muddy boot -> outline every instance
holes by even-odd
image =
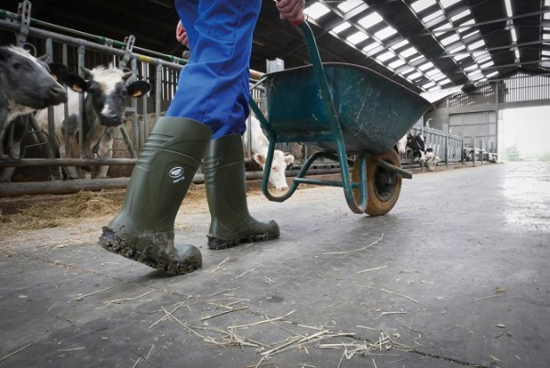
[[[155,124],[149,135],[132,174],[126,193],[121,211],[104,229],[98,243],[105,249],[170,274],[184,274],[201,267],[203,259],[200,252],[194,245],[174,245],[174,220],[183,199],[203,156],[211,136],[211,131],[207,126],[191,119],[168,117],[162,117]]]
[[[278,238],[280,234],[278,225],[274,220],[267,223],[258,222],[250,216],[247,205],[244,158],[241,136],[237,134],[232,134],[212,141],[207,149],[203,165],[207,198],[211,216],[211,223],[208,238],[208,245],[210,249],[223,249],[247,242],[270,240]]]

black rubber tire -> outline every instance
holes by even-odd
[[[367,158],[367,206],[365,213],[371,216],[381,216],[387,214],[396,204],[400,194],[402,182],[401,175],[389,172],[378,164],[377,161],[371,158]],[[399,156],[393,149],[377,157],[398,167],[401,167]],[[358,175],[359,169],[357,159],[355,162],[352,173],[352,181],[359,181]],[[359,194],[359,190],[354,190],[354,196],[358,201]]]

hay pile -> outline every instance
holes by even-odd
[[[50,201],[37,203],[14,214],[10,215],[2,215],[0,212],[0,234],[8,233],[19,230],[27,230],[47,228],[65,226],[70,224],[74,225],[75,221],[85,221],[90,218],[116,214],[119,210],[122,203],[122,197],[110,198],[106,197],[103,192],[95,192],[83,191],[68,197],[66,197],[58,201]]]

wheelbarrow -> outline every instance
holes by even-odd
[[[304,21],[296,27],[303,37],[311,57],[312,65],[265,74],[254,87],[263,83],[266,92],[267,116],[263,114],[252,98],[249,103],[269,138],[270,142],[265,167],[271,168],[276,142],[300,142],[320,149],[305,162],[286,193],[276,196],[269,192],[268,185],[270,170],[265,170],[262,182],[262,192],[270,201],[283,202],[292,196],[300,184],[309,184],[342,187],[349,208],[355,213],[375,216],[387,214],[394,206],[399,196],[402,178],[412,178],[412,173],[401,169],[399,157],[393,146],[418,120],[432,105],[418,94],[365,67],[343,63],[322,63],[313,33],[308,23]],[[341,181],[311,179],[305,177],[313,163],[322,158],[339,162]],[[350,164],[353,164],[353,171],[350,178]]]

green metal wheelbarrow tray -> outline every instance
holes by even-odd
[[[412,173],[401,169],[399,157],[393,147],[432,105],[426,100],[414,92],[369,69],[356,65],[340,63],[322,63],[312,30],[305,20],[297,26],[304,39],[310,54],[312,65],[266,74],[256,83],[265,85],[267,105],[267,118],[251,98],[250,105],[269,138],[270,143],[265,167],[271,168],[276,142],[300,142],[322,149],[308,158],[285,194],[276,197],[268,191],[269,169],[265,170],[261,190],[270,201],[282,202],[291,197],[301,183],[343,187],[348,206],[356,214],[383,215],[393,208],[399,196],[402,177],[412,179]],[[312,163],[321,158],[331,159],[340,163],[341,181],[320,180],[304,178]],[[350,165],[353,161],[353,172],[350,178]]]

